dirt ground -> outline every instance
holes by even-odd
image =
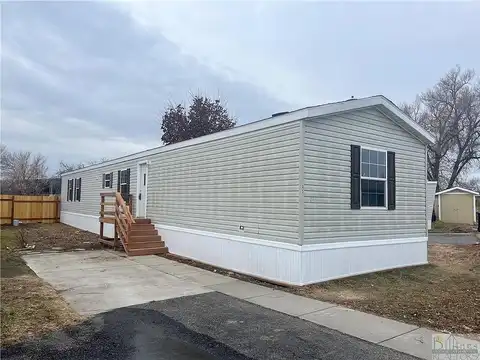
[[[81,316],[74,312],[55,290],[35,275],[23,261],[21,257],[22,253],[28,249],[40,250],[55,249],[53,250],[91,249],[98,248],[97,235],[76,229],[63,224],[29,224],[18,227],[2,227],[0,231],[1,255],[1,345],[6,346],[62,328],[75,324],[83,320]]]
[[[301,287],[291,287],[285,288],[232,272],[168,254],[165,257],[244,280],[288,291],[300,295],[334,303],[366,312],[432,329],[472,335],[476,338],[480,331],[480,245],[445,245],[435,244],[429,246],[429,265],[398,269],[342,279]]]
[[[35,251],[50,250],[67,251],[77,249],[82,249],[89,250],[103,247],[98,241],[98,235],[87,231],[80,230],[70,226],[61,223],[43,224],[33,224],[26,224],[16,227],[10,226],[6,227],[2,227],[2,231],[7,231],[13,233],[20,241],[26,244]]]
[[[467,224],[457,224],[445,223],[442,221],[436,221],[432,223],[432,229],[429,230],[429,233],[472,233],[476,232],[477,228],[473,225]]]

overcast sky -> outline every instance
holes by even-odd
[[[186,100],[190,91],[200,92],[225,99],[231,112],[240,124],[264,118],[275,112],[350,98],[383,94],[395,102],[412,101],[416,94],[431,86],[448,70],[457,64],[480,70],[480,2],[355,3],[245,2],[104,2],[50,2],[4,3],[1,8],[1,83],[2,99],[1,140],[12,150],[31,150],[48,156],[50,170],[55,171],[61,159],[70,162],[86,161],[105,157],[112,158],[162,144],[159,117],[169,101],[180,102]]]

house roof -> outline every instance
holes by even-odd
[[[447,189],[436,193],[435,195],[439,195],[452,192],[452,191],[456,191],[469,193],[478,196],[479,194],[480,193],[471,190],[459,187],[452,187],[454,188]]]
[[[62,176],[117,163],[176,149],[194,145],[253,131],[271,127],[310,118],[316,118],[345,112],[367,108],[374,108],[382,113],[408,132],[425,144],[432,144],[435,140],[433,136],[416,123],[398,108],[392,101],[381,95],[356,99],[351,99],[343,101],[302,108],[297,110],[278,114],[262,120],[256,121],[226,130],[192,139],[165,146],[161,146],[94,165],[62,174]]]

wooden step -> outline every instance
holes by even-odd
[[[130,237],[143,236],[151,236],[158,235],[158,231],[154,229],[134,229],[136,230],[131,230],[129,234]]]
[[[152,255],[159,254],[163,254],[168,252],[168,248],[166,247],[158,247],[154,248],[148,248],[136,249],[128,250],[128,255],[131,256]]]
[[[144,242],[129,242],[127,246],[129,250],[136,249],[152,248],[165,247],[165,245],[164,241],[146,241]]]
[[[162,241],[162,239],[160,235],[148,235],[146,236],[130,236],[129,239],[129,243],[136,242],[156,241]]]
[[[131,224],[131,229],[134,230],[146,230],[155,229],[154,225],[152,224],[132,223],[134,224]]]
[[[151,224],[151,219],[141,218],[135,218],[135,223],[140,224]]]

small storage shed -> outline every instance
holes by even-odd
[[[438,219],[444,222],[449,223],[472,224],[476,223],[476,210],[475,197],[479,195],[477,192],[459,187],[456,187],[445,190],[436,193],[436,211]]]

